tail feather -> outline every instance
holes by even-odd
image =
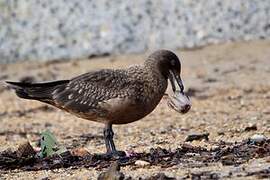
[[[52,95],[53,91],[66,85],[69,81],[70,80],[63,80],[59,81],[55,81],[42,83],[32,83],[20,82],[16,82],[6,81],[6,82],[11,89],[14,89],[18,97],[26,99],[31,99],[43,101],[46,101],[51,99],[53,94]]]

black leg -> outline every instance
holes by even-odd
[[[105,143],[107,151],[107,153],[112,153],[113,151],[117,151],[116,150],[113,140],[114,133],[112,129],[112,125],[110,124],[106,124],[105,128],[104,129],[104,133]]]
[[[106,124],[104,130],[104,135],[105,143],[107,151],[107,154],[113,156],[125,156],[125,152],[118,151],[116,150],[115,145],[113,139],[114,133],[112,129],[112,124]]]

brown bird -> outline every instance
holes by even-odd
[[[135,65],[125,69],[119,69],[115,70],[109,69],[104,69],[83,74],[72,79],[40,83],[12,82],[7,81],[8,86],[14,89],[17,95],[21,98],[41,101],[59,108],[82,118],[93,121],[100,122],[105,124],[104,133],[105,143],[108,155],[115,156],[120,156],[124,153],[116,150],[113,140],[112,124],[124,124],[133,122],[141,119],[153,111],[160,101],[166,91],[169,79],[171,83],[173,92],[177,95],[173,97],[181,96],[180,101],[173,99],[169,102],[169,106],[181,113],[185,113],[190,109],[191,105],[188,97],[183,93],[184,87],[180,77],[181,67],[179,59],[173,52],[166,50],[158,50],[150,55],[146,60],[143,65]]]

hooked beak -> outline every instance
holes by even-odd
[[[170,81],[172,86],[173,94],[171,95],[169,95],[169,99],[168,103],[169,107],[170,107],[178,112],[183,113],[185,113],[189,111],[191,107],[191,102],[188,96],[184,94],[184,86],[179,74],[179,73],[171,71],[170,70],[169,79]]]
[[[177,72],[170,70],[169,73],[169,79],[171,83],[173,92],[176,92],[177,89],[180,88],[180,92],[183,93],[184,89],[184,86],[180,76]],[[176,87],[177,84],[178,88]]]

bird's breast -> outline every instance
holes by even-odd
[[[136,121],[144,117],[153,111],[160,101],[167,87],[167,82],[165,81],[161,82],[157,84],[149,84],[145,83],[139,88],[138,88],[130,93],[129,96],[119,98],[110,99],[106,101],[99,103],[99,106],[107,112],[106,114],[106,118],[114,124],[124,124]]]

